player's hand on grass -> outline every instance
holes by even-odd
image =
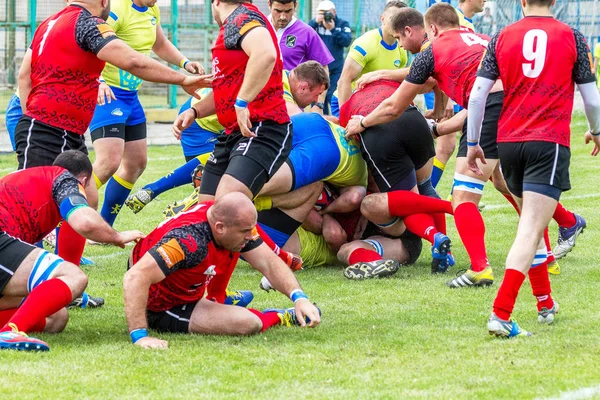
[[[475,146],[469,146],[467,153],[467,163],[469,170],[470,170],[479,176],[483,176],[483,172],[481,170],[478,165],[477,160],[480,160],[482,164],[486,164],[484,153],[480,145],[478,144]]]
[[[592,150],[591,155],[593,156],[597,156],[600,152],[600,135],[595,136],[591,134],[591,131],[588,131],[585,135],[585,142],[587,145],[591,141],[595,142],[594,143],[594,147]]]
[[[256,137],[257,135],[251,131],[252,125],[250,119],[250,113],[248,107],[235,107],[237,118],[237,122],[239,126],[241,134],[245,137]]]
[[[298,299],[295,304],[295,310],[297,319],[301,327],[307,326],[313,328],[320,324],[320,316],[319,311],[315,305],[311,303],[308,299]],[[304,321],[306,316],[310,321],[308,324]]]
[[[212,87],[212,82],[214,77],[211,73],[210,75],[186,76],[184,80],[180,85],[186,92],[194,97],[194,98],[199,99],[201,98],[199,94],[196,91],[201,88],[208,88]]]
[[[379,71],[372,71],[374,72],[370,72],[363,75],[356,81],[355,86],[356,90],[362,90],[366,85],[381,79],[381,75]]]
[[[140,338],[134,345],[139,346],[145,349],[167,349],[168,347],[168,343],[167,341],[152,337],[147,336],[149,337]]]
[[[360,122],[364,117],[359,115],[353,115],[349,121],[346,127],[346,133],[345,138],[348,140],[352,139],[353,137],[362,132],[365,130],[361,125]]]
[[[126,244],[132,242],[137,241],[146,237],[146,235],[139,231],[134,230],[119,232],[118,237],[114,244],[119,247],[124,248]]]
[[[101,82],[99,87],[97,100],[97,104],[101,106],[105,104],[110,104],[112,100],[116,100],[116,98],[112,90],[106,83],[102,82]]]
[[[181,140],[182,132],[186,129],[194,122],[196,114],[193,110],[189,109],[184,112],[178,115],[173,124],[172,129],[173,134],[177,140]]]
[[[195,61],[190,61],[192,62],[188,62],[185,66],[185,70],[190,73],[198,75],[202,75],[205,74],[205,70],[203,66],[199,62]]]

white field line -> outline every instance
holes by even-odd
[[[582,195],[572,196],[561,197],[561,203],[564,201],[583,199],[590,198],[595,198],[600,197],[600,192],[598,193],[594,193]],[[484,212],[488,210],[494,210],[506,208],[511,208],[512,210],[513,206],[509,203],[507,202],[504,204],[496,204],[486,205],[484,209]]]
[[[550,398],[546,398],[545,400],[580,400],[593,398],[600,394],[600,386],[591,387],[578,389],[572,391],[562,392],[559,396]]]

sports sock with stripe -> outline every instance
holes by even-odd
[[[383,258],[375,251],[363,248],[356,248],[349,256],[348,260],[349,266],[361,262],[370,262],[380,260]]]
[[[196,157],[173,171],[154,182],[151,183],[144,186],[143,189],[147,189],[151,190],[153,199],[159,195],[167,191],[177,187],[192,183],[192,178],[191,176],[195,168],[200,164],[200,160]]]
[[[125,201],[129,195],[133,187],[133,183],[128,182],[114,174],[106,185],[104,202],[100,213],[104,220],[111,226],[112,226]]]

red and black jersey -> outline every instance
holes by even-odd
[[[396,90],[400,86],[399,82],[387,80],[378,80],[367,85],[362,89],[353,93],[349,99],[344,103],[340,109],[340,125],[345,127],[353,115],[361,115],[365,116],[369,114],[385,100],[391,96]]]
[[[32,43],[31,78],[32,87],[26,105],[26,114],[32,118],[56,128],[83,135],[89,126],[96,106],[99,82],[99,77],[106,63],[95,55],[109,42],[117,38],[108,24],[99,18],[93,16],[86,9],[76,5],[70,5],[58,13],[50,17],[39,26],[34,35]]]
[[[252,123],[269,120],[282,124],[290,122],[283,96],[283,64],[276,34],[265,16],[254,6],[250,4],[243,4],[238,7],[226,20],[220,29],[218,37],[212,50],[214,79],[213,88],[216,113],[220,123],[224,126],[226,135],[239,129],[234,104],[243,83],[247,63],[249,58],[242,48],[241,44],[246,34],[255,27],[263,27],[268,29],[277,52],[277,60],[267,83],[252,102],[248,106]]]
[[[225,290],[241,253],[232,252],[217,245],[207,219],[207,212],[214,202],[199,203],[191,209],[165,221],[134,247],[132,255],[133,264],[138,262],[146,252],[153,257],[167,278],[150,286],[147,309],[156,312],[164,311],[176,306],[196,302],[203,298],[208,286],[208,298],[222,303],[226,296]],[[249,243],[241,252],[252,250],[262,244],[262,240],[258,239]]]
[[[429,77],[433,77],[442,91],[463,108],[467,108],[472,87],[476,77],[477,69],[481,61],[490,38],[486,35],[477,34],[457,29],[453,29],[443,33],[428,47],[416,56],[410,67],[409,75],[404,79],[411,83],[420,85],[425,83]]]
[[[497,142],[547,141],[570,147],[570,126],[574,97],[574,83],[581,84],[595,82],[595,77],[591,68],[591,54],[584,37],[580,32],[551,17],[527,17],[509,26],[494,37],[482,62],[478,75],[492,80],[501,79],[504,87],[504,104],[499,121]]]
[[[47,167],[36,167],[11,173],[0,179],[0,230],[14,237],[31,244],[37,243],[53,230],[65,216],[61,216],[60,207],[63,201],[67,200],[74,204],[87,204],[83,187],[73,175],[62,167],[49,166]]]

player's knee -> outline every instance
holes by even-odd
[[[52,333],[58,333],[62,332],[65,328],[69,320],[69,316],[68,312],[66,308],[63,308],[46,319],[46,325],[43,332]]]
[[[352,190],[348,192],[347,197],[348,201],[353,207],[353,209],[358,209],[361,203],[365,196],[365,192],[363,188],[359,188],[361,189]]]
[[[347,240],[347,236],[345,232],[341,227],[337,226],[324,226],[322,234],[329,248],[335,251],[341,247]]]
[[[260,333],[263,327],[261,320],[255,315],[251,314],[250,318],[246,318],[236,326],[239,330],[238,335],[252,335]]]
[[[111,152],[102,159],[100,163],[96,162],[94,166],[95,171],[97,176],[98,176],[104,184],[108,180],[110,176],[114,175],[117,171],[121,163],[121,154],[118,152]]]
[[[373,215],[387,208],[387,196],[382,193],[376,193],[365,196],[362,201],[360,207],[361,214],[368,218]]]
[[[351,253],[357,247],[354,243],[350,242],[352,243],[347,243],[342,245],[337,253],[337,259],[342,263],[348,263],[348,260]]]
[[[84,272],[80,268],[74,264],[64,261],[60,266],[59,273],[54,277],[60,279],[64,281],[70,289],[73,297],[74,298],[81,296],[86,288],[88,283],[88,279]]]

